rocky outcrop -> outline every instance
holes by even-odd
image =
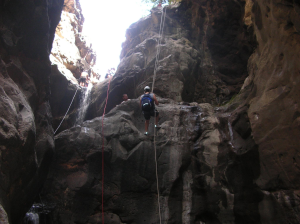
[[[1,94],[0,147],[0,223],[19,223],[44,183],[50,163],[51,168],[40,198],[53,210],[49,223],[101,223],[101,201],[103,195],[105,223],[158,223],[158,198],[160,203],[163,223],[290,223],[295,224],[300,222],[299,209],[299,101],[299,5],[297,1],[185,0],[178,6],[170,6],[166,8],[167,13],[154,92],[158,95],[161,127],[154,136],[152,123],[150,127],[150,136],[143,136],[144,122],[137,97],[142,93],[143,86],[152,84],[155,53],[158,48],[158,36],[161,14],[160,9],[153,9],[151,15],[132,25],[127,32],[127,38],[121,54],[122,61],[111,82],[107,111],[102,127],[102,116],[108,85],[108,80],[96,86],[92,92],[92,101],[88,111],[88,121],[59,133],[55,138],[55,156],[52,162],[54,145],[49,102],[51,91],[54,117],[60,117],[66,110],[58,111],[59,105],[68,106],[76,89],[75,81],[77,65],[82,66],[81,56],[86,55],[86,62],[91,65],[92,61],[78,34],[82,25],[78,8],[74,7],[74,0],[65,1],[65,21],[72,19],[75,37],[70,39],[79,46],[80,63],[73,56],[67,59],[61,48],[55,56],[62,63],[52,67],[48,58],[63,1],[0,1],[0,90]],[[154,143],[157,151],[158,179],[155,174]],[[120,104],[122,93],[127,93],[132,100]],[[64,100],[59,101],[58,89],[65,89]],[[71,110],[71,114],[77,113],[76,102]],[[216,105],[231,99],[228,103],[220,107]],[[73,125],[71,118],[64,128]],[[156,189],[156,180],[158,180],[159,198]],[[104,147],[104,156],[102,159],[102,143]],[[52,76],[52,92],[49,81]],[[59,35],[65,35],[61,29]],[[101,173],[104,165],[104,177]]]
[[[161,96],[159,109],[161,117],[160,123],[161,127],[154,139],[153,132],[148,138],[143,135],[144,121],[136,99],[120,104],[122,93],[127,93],[130,98],[137,98],[142,92],[143,86],[152,84],[155,53],[157,49],[161,11],[154,9],[150,16],[129,27],[121,56],[122,60],[115,75],[111,81],[109,100],[102,133],[102,115],[109,81],[97,85],[92,92],[92,101],[88,113],[89,121],[60,133],[55,141],[58,150],[42,195],[45,200],[56,204],[53,223],[97,223],[101,221],[101,199],[103,190],[105,218],[105,223],[158,223],[158,210],[155,169],[154,143],[157,151],[159,192],[163,223],[299,223],[299,155],[299,121],[299,81],[297,77],[299,70],[298,60],[299,36],[298,26],[299,4],[294,1],[199,1],[187,0],[177,7],[173,6],[167,7],[167,12],[164,37],[161,46],[160,66],[158,70],[154,92]],[[229,103],[220,107],[215,106],[236,94]],[[102,140],[104,145],[104,165],[102,161]],[[104,166],[104,178],[102,174],[102,165]]]
[[[79,79],[81,72],[86,71],[91,74],[96,73],[93,67],[96,62],[96,55],[92,48],[90,43],[88,43],[82,33],[82,29],[84,20],[79,0],[65,0],[60,22],[57,27],[55,32],[55,36],[51,53],[50,58],[52,64],[51,87],[51,104],[53,119],[53,128],[57,129],[67,110],[76,92],[75,98],[71,106],[70,110],[61,126],[57,131],[59,132],[73,126],[76,122],[77,110],[80,106],[80,99],[84,92],[78,85],[77,79]]]
[[[49,102],[50,92],[50,81],[51,68],[49,57],[56,27],[59,21],[63,2],[59,0],[37,1],[0,1],[0,107],[0,186],[0,223],[19,223],[32,204],[43,184],[52,158],[54,146],[51,111]]]
[[[159,109],[161,117],[160,123],[161,127],[155,137],[158,167],[158,179],[160,195],[160,203],[163,223],[268,223],[269,219],[274,223],[282,223],[286,221],[285,215],[291,217],[287,220],[297,220],[297,215],[289,209],[293,207],[293,199],[284,201],[288,208],[283,210],[283,197],[298,197],[291,192],[269,193],[259,188],[255,182],[261,174],[259,147],[254,141],[251,135],[252,131],[247,114],[247,107],[243,107],[232,113],[216,112],[210,104],[203,104],[191,103],[187,105],[180,105],[171,100],[159,98],[160,104]],[[140,112],[138,100],[130,100],[118,106],[105,116],[103,126],[104,133],[102,137],[102,118],[97,118],[86,122],[81,126],[77,126],[63,132],[56,136],[56,157],[42,195],[43,200],[56,204],[52,223],[100,223],[102,218],[102,190],[104,194],[105,223],[159,223],[156,185],[154,143],[153,125],[150,125],[150,136],[143,136],[144,121]],[[102,189],[102,141],[104,145],[104,188]],[[276,220],[272,218],[272,210],[276,210]]]
[[[241,188],[248,184],[249,192],[253,191],[253,179],[252,170],[258,172],[257,163],[253,169],[252,159],[258,159],[257,149],[250,136],[251,131],[250,127],[244,129],[242,133],[235,132],[235,137],[231,134],[232,130],[228,126],[228,117],[216,117],[212,105],[193,103],[189,105],[179,105],[171,100],[159,99],[161,103],[159,107],[161,118],[161,129],[157,132],[156,141],[158,166],[159,170],[158,176],[163,223],[167,222],[180,223],[194,223],[199,220],[214,224],[219,219],[234,220],[233,212],[234,184],[237,175],[244,175],[244,180],[239,184]],[[104,119],[104,189],[105,223],[158,223],[158,210],[156,186],[154,147],[153,142],[153,125],[150,126],[150,137],[145,137],[142,132],[144,124],[140,110],[138,100],[130,100],[113,109]],[[56,137],[57,156],[48,179],[45,197],[50,202],[56,202],[57,206],[54,223],[98,223],[101,219],[102,177],[101,173],[102,161],[102,154],[101,117],[85,122],[82,126],[78,126],[63,132]],[[238,202],[245,207],[250,199],[243,195]],[[241,119],[235,118],[236,122],[242,127],[247,121],[247,116]],[[233,148],[239,140],[239,146],[243,146],[243,153]],[[224,205],[225,209],[219,216],[215,216],[215,209],[220,210]],[[246,141],[238,138],[243,133]],[[240,166],[241,171],[236,171],[236,166]],[[212,204],[208,207],[202,207],[206,204]]]
[[[136,98],[142,93],[145,85],[152,85],[156,54],[159,47],[160,53],[154,92],[160,96],[172,99],[178,102],[182,101],[203,103],[222,104],[238,93],[247,75],[247,62],[255,46],[252,29],[244,25],[245,6],[243,1],[199,1],[183,1],[181,5],[172,5],[165,8],[166,14],[161,44],[159,46],[159,32],[161,23],[162,11],[158,8],[153,8],[150,15],[131,25],[127,31],[121,54],[121,62],[111,84],[111,94],[112,98],[108,105],[109,110],[120,102],[122,93],[127,93],[130,98]],[[101,87],[95,88],[92,94],[93,102],[87,115],[87,119],[102,115],[105,89],[101,83]]]
[[[249,76],[245,82],[244,87],[250,89],[253,96],[249,102],[249,107],[248,114],[252,130],[253,139],[259,145],[260,171],[260,175],[256,181],[257,186],[264,191],[264,201],[260,203],[260,207],[264,207],[271,204],[274,199],[281,200],[286,203],[292,213],[297,211],[299,204],[299,190],[300,182],[298,177],[300,173],[299,165],[300,161],[299,148],[300,143],[299,136],[299,124],[300,108],[299,89],[300,83],[299,76],[300,66],[298,62],[300,57],[299,51],[300,45],[300,5],[295,1],[276,1],[272,2],[264,1],[255,1],[252,10],[252,15],[258,46],[256,50],[249,60]],[[265,214],[262,218],[275,220],[280,217],[276,210],[272,210]],[[297,214],[296,218],[290,216],[286,222],[295,223],[300,222],[300,218]]]

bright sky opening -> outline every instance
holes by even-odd
[[[92,48],[96,51],[97,59],[95,68],[98,69],[102,81],[108,69],[113,68],[117,69],[117,67],[120,61],[121,44],[126,40],[125,36],[126,30],[132,23],[136,22],[141,18],[150,14],[150,10],[154,4],[147,4],[139,0],[117,0],[111,1],[89,0],[81,0],[80,2],[85,20],[83,27],[83,34],[87,36],[87,41],[92,43]]]

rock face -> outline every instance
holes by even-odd
[[[57,131],[58,132],[71,127],[75,124],[77,115],[77,110],[80,106],[80,101],[85,91],[80,88],[77,81],[80,77],[81,72],[86,71],[91,74],[96,73],[93,66],[96,62],[96,55],[92,48],[90,43],[88,43],[82,33],[82,29],[84,21],[79,0],[65,0],[60,22],[57,27],[55,32],[55,36],[51,53],[50,58],[52,66],[51,67],[52,71],[51,76],[51,104],[53,119],[53,128],[57,129],[67,110],[76,92],[76,95],[69,112],[61,126]]]
[[[264,199],[260,204],[260,208],[264,208],[273,203],[273,199],[281,200],[288,205],[284,209],[297,214],[297,217],[290,216],[286,222],[294,223],[298,223],[300,220],[298,213],[299,205],[299,192],[300,182],[298,177],[300,173],[299,164],[300,160],[299,147],[300,143],[299,136],[300,105],[299,90],[300,83],[299,76],[300,66],[298,62],[300,56],[299,52],[300,44],[300,5],[295,1],[275,1],[271,3],[267,1],[255,1],[252,9],[253,21],[258,44],[256,51],[249,60],[249,76],[244,85],[245,88],[252,88],[251,92],[253,96],[249,103],[249,108],[248,113],[252,130],[253,139],[259,145],[260,171],[260,175],[255,182],[259,188],[264,191]],[[265,219],[270,219],[274,222],[281,217],[276,208],[267,212],[260,216]]]
[[[253,39],[252,28],[247,29],[243,20],[245,8],[243,1],[215,1],[214,5],[211,1],[183,1],[179,8],[175,5],[166,8],[166,13],[161,45],[158,44],[162,13],[160,9],[154,8],[150,15],[131,25],[127,31],[121,54],[121,61],[115,76],[112,82],[111,93],[112,98],[107,106],[109,110],[120,102],[123,93],[127,93],[130,98],[137,98],[142,92],[145,85],[152,85],[156,54],[160,51],[154,92],[162,97],[173,99],[178,102],[182,101],[204,103],[221,104],[228,100],[234,95],[238,93],[247,75],[247,62],[255,46]],[[87,115],[87,119],[102,115],[105,88],[101,85],[93,90],[93,102]]]
[[[162,12],[156,7],[149,16],[132,25],[127,32],[127,38],[121,54],[122,61],[111,83],[107,111],[102,124],[102,117],[108,85],[108,80],[93,88],[87,117],[88,121],[59,133],[55,138],[55,152],[52,160],[54,146],[51,122],[50,101],[53,115],[58,119],[66,110],[59,111],[61,105],[68,106],[76,89],[74,77],[78,75],[77,67],[85,66],[82,56],[91,66],[93,58],[80,40],[81,15],[73,0],[66,1],[62,24],[72,19],[75,38],[68,39],[78,47],[77,53],[65,59],[63,49],[58,47],[52,56],[61,63],[52,67],[48,58],[63,2],[49,1],[0,1],[0,77],[1,81],[0,152],[0,223],[19,223],[41,189],[51,162],[51,168],[41,195],[41,200],[53,209],[47,224],[85,223],[90,224],[101,222],[103,196],[105,223],[158,223],[158,199],[161,207],[162,223],[234,223],[238,224],[253,223],[288,223],[295,224],[300,222],[299,203],[300,192],[299,185],[299,93],[300,89],[299,68],[299,22],[300,6],[297,1],[217,0],[183,0],[180,6],[170,6],[166,8],[167,13],[154,91],[158,96],[161,128],[154,135],[153,124],[150,125],[150,136],[143,136],[144,120],[139,108],[138,98],[144,86],[152,84],[155,54],[158,48],[158,35]],[[132,100],[120,104],[122,93],[127,93]],[[58,26],[58,40],[67,35]],[[63,100],[58,92],[59,88],[66,89]],[[71,114],[76,114],[77,101],[71,109]],[[216,106],[232,98],[225,106]],[[157,161],[158,175],[156,179],[155,157]],[[155,188],[158,179],[159,197]],[[73,125],[71,116],[67,127]],[[50,87],[49,78],[55,79]]]
[[[250,137],[251,129],[248,123],[247,115],[244,110],[242,116],[216,115],[213,108],[210,104],[201,104],[179,105],[173,101],[159,98],[161,105],[158,107],[161,115],[161,129],[157,132],[156,139],[158,170],[158,176],[163,223],[198,223],[202,221],[206,223],[234,223],[235,218],[234,212],[239,213],[241,221],[250,220],[257,221],[258,213],[253,211],[262,197],[257,191],[253,181],[259,173],[259,160],[257,146]],[[158,210],[156,186],[153,125],[150,125],[150,136],[144,136],[142,132],[144,124],[137,100],[130,100],[113,109],[104,119],[104,193],[105,223],[158,223]],[[102,154],[101,117],[85,122],[82,126],[78,126],[63,132],[56,137],[56,158],[44,189],[47,193],[44,197],[51,202],[57,202],[53,223],[97,223],[101,222],[102,173]],[[235,194],[243,189],[243,194],[237,198]],[[245,213],[248,209],[253,212]]]
[[[102,115],[109,81],[97,85],[92,92],[92,101],[88,113],[89,121],[60,133],[55,140],[57,152],[42,196],[46,201],[56,204],[51,223],[101,223],[101,203],[103,190],[105,223],[159,223],[156,185],[154,144],[157,150],[159,198],[163,223],[294,223],[300,223],[299,208],[299,127],[299,62],[299,4],[294,1],[198,1],[186,0],[180,6],[168,6],[164,34],[161,46],[160,61],[154,91],[159,96],[160,126],[154,140],[152,123],[149,137],[143,136],[144,120],[138,105],[138,99],[133,99],[119,105],[122,93],[127,93],[130,98],[137,98],[142,92],[143,87],[152,83],[155,53],[157,49],[161,10],[153,9],[151,15],[132,25],[127,32],[127,40],[123,45],[122,60],[115,75],[111,81],[110,92],[107,108],[110,112],[104,117],[102,135]],[[236,94],[229,103],[221,107],[215,106]],[[104,147],[104,163],[102,164],[102,143]],[[104,177],[101,173],[104,165]]]
[[[0,112],[0,186],[0,223],[19,223],[32,204],[43,184],[52,158],[54,146],[51,111],[49,102],[50,92],[49,82],[51,71],[49,56],[54,36],[54,32],[60,18],[60,14],[63,6],[63,1],[59,0],[35,1],[21,0],[23,1],[0,1]]]

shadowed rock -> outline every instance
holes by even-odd
[[[0,1],[0,124],[0,200],[0,223],[20,223],[22,219],[34,201],[45,180],[52,157],[54,146],[52,123],[52,118],[49,101],[50,91],[49,79],[51,70],[49,56],[54,36],[54,32],[59,20],[63,2],[59,0],[39,1]]]

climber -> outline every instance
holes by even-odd
[[[111,68],[110,70],[109,68],[106,74],[105,79],[110,78],[113,76],[114,76],[115,72],[115,68]]]
[[[90,82],[94,85],[98,83],[99,81],[98,75],[96,74],[92,74],[94,75],[90,78]]]
[[[105,79],[109,78],[113,77],[112,76],[109,71],[106,73]]]
[[[151,87],[147,86],[144,89],[144,93],[140,98],[140,106],[144,115],[145,121],[145,135],[148,135],[148,130],[150,118],[151,116],[156,117],[155,124],[155,128],[160,128],[158,124],[159,117],[159,113],[155,108],[155,104],[158,105],[159,105],[159,103],[154,93],[150,93],[150,88]]]
[[[123,94],[122,99],[123,99],[122,103],[126,102],[128,99],[129,101],[128,96],[127,94]]]
[[[160,0],[158,6],[157,7],[161,8],[162,6],[162,0]]]
[[[84,72],[82,72],[80,77],[79,80],[79,85],[83,87],[86,87],[87,84],[87,80],[88,74],[85,70]]]
[[[114,76],[115,72],[115,68],[111,68],[110,71],[110,75],[113,76]]]

